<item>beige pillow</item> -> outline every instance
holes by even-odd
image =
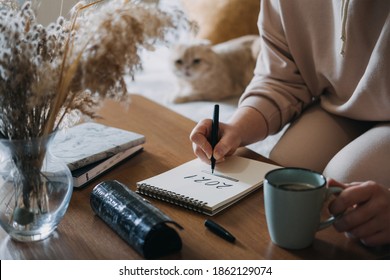
[[[197,35],[197,38],[210,40],[213,44],[222,42],[230,39],[249,34],[258,34],[257,21],[260,9],[260,0],[181,0],[185,11],[190,19],[196,21],[199,26],[199,31]]]

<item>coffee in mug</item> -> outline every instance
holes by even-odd
[[[316,187],[314,186],[309,184],[299,183],[286,183],[278,186],[279,188],[289,190],[301,191],[303,190],[312,189]]]

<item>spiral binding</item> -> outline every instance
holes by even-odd
[[[208,203],[186,196],[170,191],[165,190],[145,183],[143,183],[139,185],[138,184],[136,192],[150,197],[154,198],[176,205],[186,208],[193,211],[204,213],[205,211],[205,207]]]

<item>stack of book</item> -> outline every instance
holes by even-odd
[[[51,151],[53,155],[63,160],[68,166],[72,173],[74,180],[74,187],[80,187],[84,185],[122,161],[134,155],[143,149],[143,145],[145,141],[144,135],[92,122],[80,124],[63,131],[58,132],[53,140],[51,147]]]

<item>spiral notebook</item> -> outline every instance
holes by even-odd
[[[197,159],[192,160],[165,172],[137,183],[137,192],[141,194],[155,198],[212,216],[240,200],[244,197],[262,186],[263,181],[265,174],[269,171],[280,167],[275,165],[236,156],[231,156],[221,163],[217,163],[214,173],[211,172],[210,166]]]

